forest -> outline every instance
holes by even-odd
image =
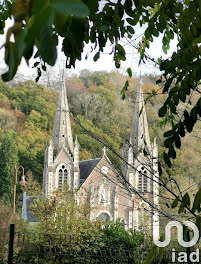
[[[21,165],[24,167],[27,179],[32,178],[32,195],[38,193],[40,189],[33,187],[41,185],[42,181],[45,145],[47,140],[50,140],[54,122],[54,118],[58,96],[58,90],[62,81],[58,76],[57,85],[51,85],[46,88],[43,84],[48,84],[47,80],[40,84],[31,80],[25,81],[14,80],[7,84],[0,80],[0,172],[1,176],[0,181],[0,199],[12,204],[13,182],[13,171],[15,165]],[[139,77],[133,77],[129,79],[130,85],[126,94],[125,101],[121,99],[120,92],[127,77],[117,71],[109,72],[93,72],[86,70],[82,70],[79,75],[71,75],[66,78],[66,83],[68,100],[71,113],[71,121],[74,140],[77,135],[80,146],[80,160],[101,157],[103,145],[101,142],[109,146],[120,155],[122,155],[122,147],[125,141],[129,138],[131,127],[137,88],[139,81]],[[157,76],[151,75],[142,76],[144,96],[151,140],[152,142],[155,136],[159,147],[160,160],[162,167],[164,181],[171,177],[175,178],[181,186],[181,190],[189,190],[193,195],[200,186],[199,172],[201,168],[199,160],[201,153],[201,139],[198,133],[201,127],[200,122],[196,126],[194,132],[184,137],[182,143],[182,148],[177,151],[177,158],[173,160],[171,169],[164,162],[162,156],[164,149],[164,141],[163,132],[170,126],[172,117],[158,118],[158,110],[166,99],[166,95],[162,94],[161,89],[163,84],[155,85]],[[118,169],[121,165],[121,161],[115,154],[108,150],[108,155]],[[185,108],[191,108],[191,105],[180,104],[181,111]],[[163,200],[163,204],[168,207],[169,201]],[[191,100],[197,101],[196,93]]]

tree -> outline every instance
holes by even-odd
[[[46,116],[42,116],[41,114],[34,110],[32,110],[25,123],[25,127],[30,130],[33,131],[37,130],[38,129],[43,130],[47,130],[48,121]]]
[[[5,130],[9,130],[13,129],[13,131],[16,127],[17,123],[16,117],[12,111],[0,108],[0,125],[1,129]]]
[[[27,171],[26,176],[25,174],[26,184],[20,186],[22,191],[26,193],[26,195],[31,196],[41,196],[42,191],[41,186],[38,182],[39,181],[34,180],[33,176],[31,171],[29,171],[31,170]]]
[[[45,232],[50,234],[55,233],[70,235],[80,235],[92,232],[94,235],[98,235],[100,223],[92,223],[89,219],[89,214],[90,210],[87,201],[83,204],[79,204],[75,198],[76,194],[69,190],[67,184],[62,191],[60,190],[55,191],[52,195],[46,198],[39,199],[35,200],[34,204],[32,205],[31,209],[39,221],[37,228],[39,232],[43,232],[45,229]]]
[[[90,84],[96,84],[97,86],[104,85],[108,82],[109,78],[109,73],[102,71],[91,72],[88,70],[83,70],[80,72],[80,76],[79,76],[85,87],[88,88],[90,87]]]
[[[47,139],[47,133],[45,133],[41,131],[35,127],[35,130],[25,129],[22,134],[17,137],[17,142],[19,153],[19,157],[20,163],[25,169],[25,171],[31,170],[35,179],[40,183],[42,182],[42,178],[43,168],[45,143]]]
[[[11,200],[13,194],[14,178],[14,167],[19,164],[18,163],[18,149],[16,143],[16,134],[11,131],[8,131],[6,135],[5,133],[4,139],[1,145],[0,152],[0,158],[1,156],[0,163],[0,197],[2,197],[6,193]]]
[[[139,232],[127,232],[121,225],[119,221],[115,223],[102,221],[98,220],[96,221],[88,219],[90,210],[88,200],[82,200],[78,203],[75,197],[79,198],[78,194],[69,190],[68,186],[64,186],[63,190],[56,190],[51,196],[35,199],[30,208],[31,212],[38,218],[38,223],[31,227],[32,234],[29,227],[28,233],[24,232],[25,238],[28,234],[29,240],[29,244],[25,251],[20,251],[21,247],[27,247],[27,245],[18,243],[19,249],[19,253],[17,257],[17,262],[22,259],[26,262],[28,257],[32,264],[38,262],[43,263],[97,263],[97,261],[101,263],[106,263],[112,259],[115,263],[128,263],[128,259],[132,263],[136,257],[141,261],[144,255],[143,252],[147,246],[144,240],[144,235]],[[50,249],[54,249],[54,254],[46,254]],[[25,255],[24,252],[29,253]]]

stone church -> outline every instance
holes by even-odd
[[[122,225],[127,229],[139,229],[144,226],[150,226],[154,228],[155,232],[159,233],[159,217],[157,209],[158,205],[158,169],[157,165],[158,159],[158,154],[156,141],[151,145],[149,134],[147,119],[143,96],[142,85],[140,82],[138,87],[130,139],[125,145],[123,149],[122,161],[122,172],[117,172],[107,155],[105,147],[103,149],[103,156],[95,159],[79,161],[79,138],[73,139],[71,128],[70,115],[65,84],[64,79],[60,89],[55,118],[52,139],[46,144],[43,178],[43,191],[46,197],[53,191],[59,188],[60,190],[65,183],[73,190],[78,189],[78,199],[90,202],[90,219],[110,220],[115,221],[119,219]]]

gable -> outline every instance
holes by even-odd
[[[62,149],[61,150],[56,157],[54,161],[54,165],[55,163],[56,165],[61,163],[62,162],[68,163],[72,163],[73,161],[71,156],[69,152],[67,152],[64,148]]]
[[[93,169],[91,166],[91,170],[87,171],[89,172],[90,171],[89,175],[84,180],[82,184],[82,187],[84,187],[88,185],[93,182],[95,185],[99,182],[104,178],[111,178],[112,181],[117,181],[117,176],[118,174],[112,165],[112,164],[108,158],[106,157],[108,156],[104,156],[100,159],[96,159],[96,162],[93,163]],[[104,174],[104,172],[103,168],[106,168],[107,170],[106,174]],[[80,174],[81,176],[81,172],[80,170]]]

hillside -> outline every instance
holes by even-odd
[[[123,143],[129,137],[131,125],[137,86],[139,80],[135,78],[130,79],[130,85],[125,101],[121,100],[120,96],[120,92],[126,77],[117,72],[105,73],[107,72],[90,72],[86,70],[81,72],[80,76],[71,76],[66,80],[66,84],[69,104],[72,115],[72,122],[73,136],[77,135],[80,145],[80,160],[98,157],[102,156],[102,144],[85,131],[89,131],[99,139],[104,142],[121,155],[121,151]],[[32,81],[20,82],[8,85],[0,81],[0,141],[2,147],[7,137],[8,143],[12,138],[16,151],[15,160],[25,168],[25,172],[31,171],[35,180],[41,184],[42,180],[44,156],[45,141],[51,137],[58,94],[56,90],[49,90],[45,87]],[[160,160],[164,168],[164,180],[168,182],[168,177],[173,177],[177,179],[183,190],[193,186],[192,190],[201,184],[199,173],[201,166],[200,160],[201,154],[201,139],[199,136],[201,125],[200,122],[193,133],[186,136],[183,140],[181,149],[178,153],[177,159],[173,163],[171,170],[164,165],[162,160],[163,144],[163,132],[165,127],[170,125],[171,120],[160,120],[157,113],[165,98],[160,92],[159,87],[155,86],[155,76],[142,76],[143,82],[144,98],[147,99],[146,110],[148,117],[149,129],[152,142],[156,136],[159,147]],[[109,156],[119,168],[121,162],[117,157],[109,151]],[[5,151],[7,146],[7,152],[12,151],[8,145],[1,150],[0,155],[6,158]],[[0,164],[0,172],[5,174],[5,162]],[[153,89],[158,91],[157,96],[149,97]],[[12,183],[12,179],[8,180],[6,184]],[[12,169],[9,173],[11,178],[12,173]],[[4,193],[0,191],[1,197]],[[181,109],[185,106],[181,105]]]

